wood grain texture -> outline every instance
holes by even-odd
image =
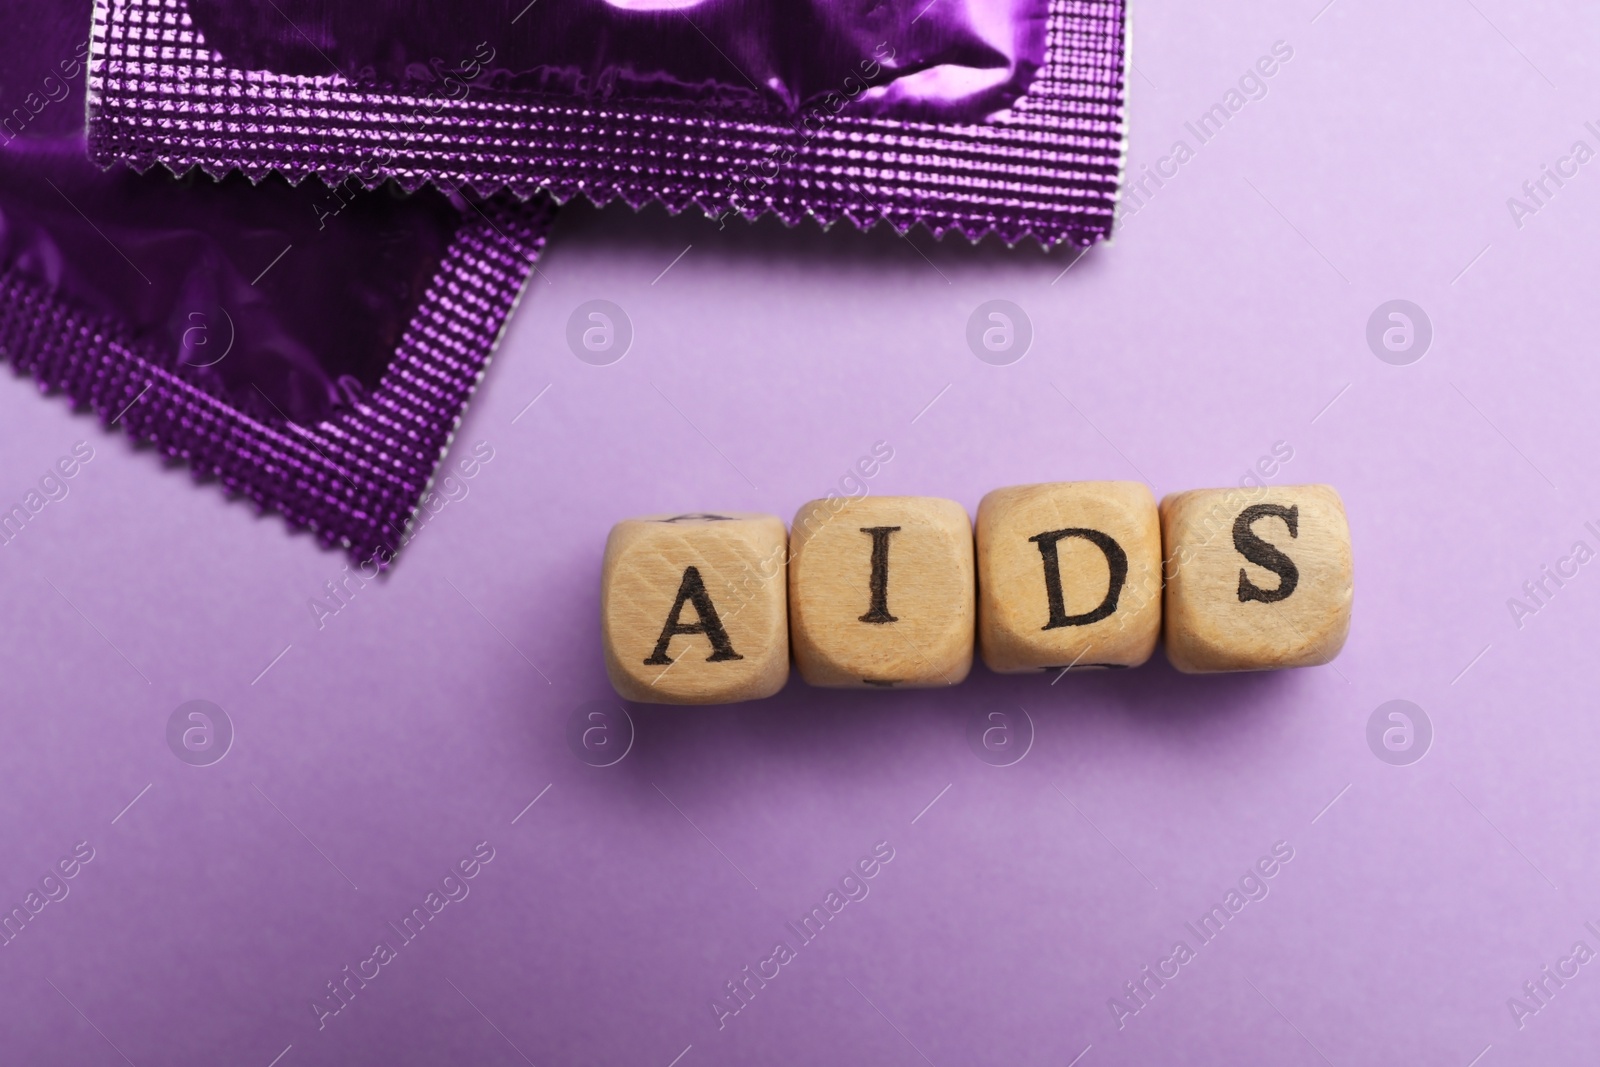
[[[955,501],[925,497],[870,497],[811,501],[798,511],[792,529],[789,568],[790,631],[796,668],[808,684],[830,687],[939,687],[964,681],[972,664],[976,610],[974,551],[971,522],[963,506]]]
[[[1178,670],[1190,673],[1260,670],[1319,665],[1331,661],[1343,647],[1349,628],[1353,595],[1353,571],[1350,534],[1342,502],[1335,489],[1325,485],[1196,490],[1167,496],[1160,505],[1166,562],[1164,639],[1168,658]]]
[[[1150,488],[1137,482],[1065,482],[1003,488],[987,494],[980,503],[977,520],[979,646],[985,664],[995,672],[1133,667],[1144,663],[1154,651],[1161,623],[1161,550],[1159,516]]]
[[[762,698],[778,692],[788,679],[789,663],[785,526],[776,516],[725,512],[642,517],[617,523],[608,537],[602,570],[601,621],[606,670],[615,689],[625,700],[669,704],[715,704]]]

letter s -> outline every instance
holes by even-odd
[[[892,846],[886,841],[882,841],[873,846],[872,854],[882,863],[886,864],[894,859],[896,854]]]
[[[1249,506],[1239,513],[1233,525],[1233,542],[1236,550],[1249,561],[1278,575],[1280,580],[1276,589],[1263,590],[1252,582],[1243,568],[1239,571],[1238,598],[1240,603],[1251,602],[1274,603],[1286,599],[1295,591],[1299,577],[1298,569],[1292,560],[1277,548],[1257,536],[1252,529],[1252,524],[1261,519],[1275,517],[1283,520],[1292,538],[1298,538],[1298,505],[1286,507],[1274,504],[1259,504]]]
[[[496,857],[496,852],[487,840],[480,842],[474,846],[473,855],[482,863],[486,864],[492,861]]]

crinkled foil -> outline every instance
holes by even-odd
[[[865,229],[884,219],[902,232],[919,221],[932,231],[1086,245],[1110,232],[1123,155],[1124,7],[1121,0],[549,0],[490,0],[466,5],[430,0],[97,0],[90,54],[91,149],[96,159],[262,177],[272,172],[366,187],[391,178],[410,191],[430,181],[443,188],[624,202],[700,208],[712,216],[848,219]]]
[[[88,158],[84,126],[84,61],[88,51],[89,6],[81,0],[28,0],[21,30],[0,47],[0,357],[132,435],[337,546],[384,565],[398,548],[544,242],[552,205],[505,196],[476,204],[429,189],[408,197],[394,186],[340,191],[274,178],[255,186],[237,174],[226,180],[100,168]]]

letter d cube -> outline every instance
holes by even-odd
[[[602,567],[601,626],[607,673],[619,696],[638,703],[712,704],[764,698],[783,688],[789,672],[786,563],[787,535],[783,521],[773,516],[728,512],[654,516],[625,520],[611,529]]]
[[[977,520],[979,649],[986,666],[999,673],[1133,667],[1144,663],[1153,652],[1161,621],[1161,552],[1159,516],[1150,488],[1136,482],[1072,482],[1002,488],[987,494],[980,503]]]

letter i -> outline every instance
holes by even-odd
[[[885,624],[898,621],[897,617],[890,614],[887,605],[890,535],[902,528],[898,526],[883,526],[879,527],[860,528],[860,532],[868,534],[872,540],[870,582],[870,606],[868,611],[859,617],[859,621],[877,624]]]

